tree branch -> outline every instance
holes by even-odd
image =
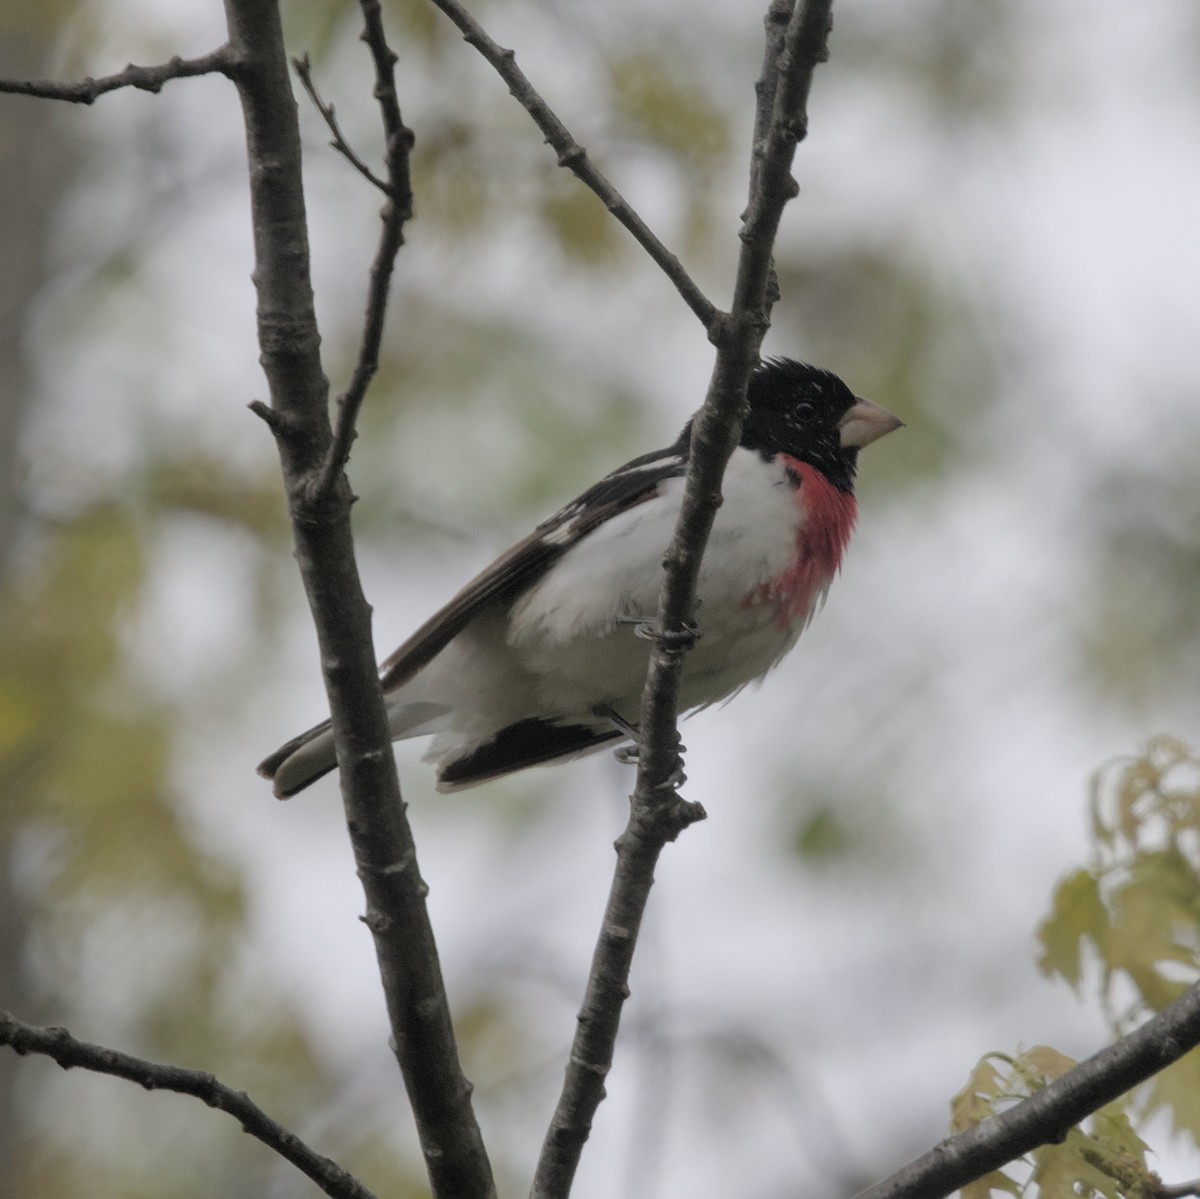
[[[386,194],[388,198],[381,213],[382,226],[376,255],[371,268],[363,335],[355,368],[346,390],[338,398],[335,431],[312,497],[317,501],[330,495],[347,460],[356,434],[356,420],[371,380],[377,371],[394,260],[403,242],[403,226],[414,214],[409,161],[415,135],[403,123],[394,81],[394,66],[398,58],[386,41],[379,0],[359,0],[365,21],[362,38],[372,53],[376,79],[374,94],[380,107],[385,136]]]
[[[216,73],[229,76],[235,65],[229,45],[225,45],[208,54],[194,59],[171,58],[167,63],[151,67],[143,67],[129,64],[120,72],[97,79],[90,77],[75,83],[47,81],[0,80],[0,92],[91,105],[100,95],[128,87],[157,94],[169,80]]]
[[[796,144],[806,133],[806,103],[815,66],[825,59],[832,0],[808,0],[791,11],[779,53],[768,48],[759,85],[755,129],[767,131],[754,148],[750,191],[731,313],[714,327],[718,352],[707,396],[694,425],[682,511],[665,562],[665,572],[641,712],[638,774],[628,824],[617,843],[617,863],[560,1098],[540,1155],[532,1194],[539,1199],[556,1199],[567,1195],[610,1069],[632,958],[659,854],[666,843],[705,813],[675,793],[679,751],[677,720],[679,683],[684,657],[698,636],[693,614],[701,558],[720,502],[723,471],[740,437],[747,385],[769,322],[772,249],[785,203],[798,192],[789,171]],[[768,36],[778,24],[784,5],[773,2],[767,16]]]
[[[500,47],[457,0],[433,0],[434,4],[454,23],[464,37],[497,71],[516,100],[525,108],[558,156],[558,165],[570,169],[580,181],[597,195],[611,214],[623,225],[663,271],[712,337],[721,315],[690,276],[676,256],[669,251],[601,171],[594,164],[563,123],[537,91],[516,62],[514,50]]]
[[[1041,1145],[1060,1141],[1074,1125],[1200,1045],[1200,984],[1196,984],[1179,999],[1119,1041],[1087,1059],[1016,1106],[942,1142],[889,1177],[862,1192],[856,1199],[936,1199],[951,1193]],[[1163,1188],[1162,1194],[1191,1192]]]
[[[337,121],[334,106],[323,101],[312,78],[312,66],[310,56],[306,53],[292,59],[292,65],[308,97],[326,124],[332,136],[331,147],[335,149],[371,184],[386,195],[390,195],[388,183],[376,175],[357,154],[345,138]]]
[[[270,423],[280,452],[297,557],[317,632],[335,739],[348,830],[366,900],[365,921],[373,934],[391,1029],[391,1042],[405,1079],[435,1197],[492,1199],[496,1191],[471,1104],[470,1085],[462,1074],[413,841],[400,796],[371,634],[370,610],[363,595],[353,552],[349,488],[340,470],[328,495],[319,486],[333,443],[312,296],[298,126],[276,0],[224,0],[231,41],[240,63],[236,76],[247,132],[261,361],[268,380],[275,419]]]
[[[133,1081],[147,1090],[166,1090],[192,1096],[238,1120],[245,1131],[297,1167],[332,1199],[375,1199],[371,1191],[332,1160],[314,1151],[293,1133],[266,1115],[246,1094],[226,1086],[209,1073],[151,1061],[99,1045],[78,1040],[65,1029],[37,1027],[17,1020],[7,1013],[0,1013],[0,1044],[8,1044],[18,1055],[39,1054],[49,1057],[65,1070],[76,1067]]]

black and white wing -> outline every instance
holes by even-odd
[[[599,481],[495,560],[436,612],[380,666],[380,677],[385,691],[402,686],[427,664],[484,609],[494,603],[510,601],[537,581],[570,549],[607,520],[655,497],[664,481],[685,475],[691,428],[690,422],[673,446],[634,459]]]
[[[488,606],[511,600],[538,581],[568,550],[605,521],[654,497],[666,480],[685,474],[690,436],[690,423],[672,447],[634,459],[593,486],[494,561],[426,622],[380,666],[383,689],[394,690],[411,679]],[[491,745],[453,765],[439,786],[461,786],[506,772],[494,759],[497,755],[527,763],[571,756],[614,737],[607,732],[598,738],[594,730],[558,730],[526,729],[526,723],[509,730],[495,746]],[[276,796],[290,797],[336,766],[328,719],[287,742],[259,764],[258,773],[273,781]],[[549,750],[545,744],[547,735],[553,741]]]

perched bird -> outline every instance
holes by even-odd
[[[672,446],[634,459],[598,482],[498,558],[419,628],[380,668],[393,740],[434,734],[426,759],[436,764],[438,791],[458,790],[535,765],[565,761],[632,738],[650,650],[635,630],[656,617],[664,558],[680,509],[692,433],[690,421]],[[697,616],[702,636],[684,662],[679,707],[683,713],[721,701],[766,673],[790,650],[823,601],[840,563],[858,513],[853,488],[858,450],[902,425],[898,418],[874,402],[856,397],[837,375],[778,357],[761,362],[749,381],[749,414],[724,476],[723,497],[699,572]],[[293,795],[336,766],[333,738],[328,720],[281,746],[257,767],[281,798]]]

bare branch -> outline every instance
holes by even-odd
[[[236,68],[236,62],[227,44],[208,54],[194,59],[171,58],[167,63],[145,68],[130,63],[120,72],[97,79],[90,77],[75,83],[44,81],[0,80],[0,93],[9,93],[90,105],[101,95],[125,88],[133,88],[157,94],[169,80],[217,73],[229,76]]]
[[[471,1105],[471,1089],[461,1069],[413,839],[400,796],[371,633],[370,610],[363,595],[354,556],[348,484],[339,470],[328,494],[313,486],[326,468],[333,443],[313,300],[301,171],[301,144],[277,4],[272,0],[224,0],[231,43],[240,57],[237,83],[246,122],[261,361],[269,386],[297,557],[316,628],[333,727],[348,831],[366,901],[365,921],[373,935],[391,1030],[391,1044],[405,1079],[434,1194],[439,1199],[495,1199],[491,1170]],[[404,154],[402,131],[389,138],[388,156]],[[402,212],[402,195],[388,201]]]
[[[939,1199],[1042,1145],[1060,1141],[1074,1125],[1200,1045],[1200,983],[1135,1031],[1081,1063],[1016,1106],[942,1142],[889,1177],[862,1192],[856,1199]],[[1190,1195],[1190,1189],[1163,1188],[1160,1194]]]
[[[700,562],[720,500],[723,471],[740,435],[747,386],[770,318],[771,253],[783,208],[798,191],[789,171],[795,147],[806,131],[806,102],[815,66],[826,59],[831,0],[807,0],[790,14],[780,53],[768,49],[758,90],[759,114],[754,128],[766,130],[761,146],[757,143],[731,315],[716,327],[717,357],[708,394],[694,425],[682,510],[665,563],[665,572],[641,713],[638,775],[628,825],[617,843],[617,864],[560,1098],[539,1159],[532,1195],[540,1199],[566,1197],[596,1110],[603,1098],[638,933],[661,849],[687,826],[704,816],[703,809],[676,794],[680,761],[677,716],[679,684],[684,658],[697,636],[693,613]],[[773,4],[767,16],[768,36],[779,20],[780,4]]]
[[[376,255],[371,268],[363,336],[355,368],[347,388],[338,398],[335,432],[312,496],[317,502],[330,495],[348,459],[356,431],[357,416],[370,383],[377,371],[390,285],[396,255],[403,242],[403,225],[412,217],[413,207],[409,157],[415,140],[412,131],[403,124],[394,82],[394,68],[397,58],[386,41],[379,0],[360,0],[365,23],[362,38],[372,53],[376,78],[374,94],[379,104],[385,135],[386,193],[388,199],[381,213],[382,226]]]
[[[337,121],[333,105],[324,103],[311,76],[311,61],[307,52],[300,57],[292,58],[292,65],[312,103],[325,122],[332,135],[331,147],[335,149],[370,183],[385,194],[389,194],[388,183],[377,176],[361,159],[346,140]]]
[[[434,4],[455,24],[465,38],[498,72],[514,97],[528,112],[558,156],[558,164],[569,169],[598,196],[608,210],[631,234],[669,278],[711,337],[722,316],[696,284],[675,255],[668,250],[601,171],[594,164],[563,123],[536,90],[516,62],[514,51],[499,46],[457,0],[433,0]]]
[[[129,1080],[148,1090],[166,1090],[192,1096],[238,1120],[244,1131],[296,1166],[332,1199],[375,1199],[371,1191],[331,1159],[317,1153],[292,1132],[266,1115],[246,1094],[226,1086],[209,1073],[151,1061],[99,1045],[78,1040],[63,1028],[44,1028],[20,1022],[7,1013],[0,1013],[0,1044],[7,1044],[19,1055],[37,1054],[49,1057],[65,1070],[76,1067]]]

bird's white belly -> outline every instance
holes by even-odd
[[[576,546],[512,608],[507,643],[531,678],[546,713],[587,715],[600,703],[611,705],[629,720],[635,718],[648,660],[649,643],[634,632],[638,623],[654,621],[663,572],[660,562],[673,534],[683,490],[683,479],[668,480],[661,499],[642,504],[605,523]],[[702,636],[684,665],[680,708],[685,710],[715,702],[766,672],[789,650],[804,625],[804,619],[782,620],[779,605],[764,593],[792,562],[803,515],[782,465],[769,469],[744,449],[733,456],[723,484],[726,502],[718,512],[699,576],[697,619]]]

